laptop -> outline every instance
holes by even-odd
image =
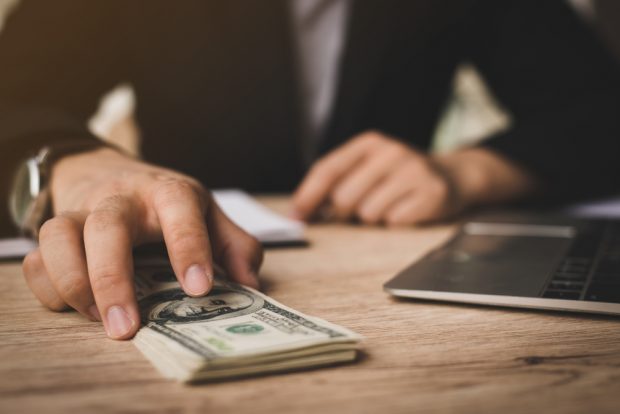
[[[580,219],[563,216],[519,213],[493,213],[480,216],[464,224],[453,238],[404,270],[383,286],[386,291],[398,297],[487,305],[620,315],[620,220],[592,219]]]

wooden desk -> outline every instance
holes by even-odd
[[[620,413],[620,319],[616,318],[514,310],[395,300],[382,291],[382,284],[407,264],[451,235],[452,226],[418,229],[394,230],[338,225],[317,225],[307,230],[312,247],[268,251],[262,274],[267,293],[288,306],[351,328],[365,336],[364,354],[358,363],[308,371],[188,387],[162,378],[131,343],[107,340],[101,327],[72,313],[56,314],[42,308],[26,288],[18,263],[0,264],[0,413],[41,412],[81,413],[104,412],[152,413],[156,412],[349,413],[435,412],[476,413],[540,412],[549,413]],[[283,199],[268,199],[272,206],[283,208]]]

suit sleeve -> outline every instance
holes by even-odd
[[[478,68],[500,102],[512,114],[513,124],[508,131],[497,134],[481,145],[503,155],[529,170],[542,182],[545,196],[554,201],[603,195],[620,189],[620,68],[596,36],[563,1],[518,0],[514,1],[487,1],[481,3],[469,28],[469,57]]]
[[[101,96],[120,82],[127,80],[127,65],[129,61],[123,39],[123,30],[117,19],[118,13],[122,13],[122,5],[113,0],[97,1],[65,0],[44,1],[23,0],[9,18],[0,36],[0,233],[7,233],[11,227],[8,216],[7,197],[14,170],[20,161],[29,156],[45,145],[68,140],[98,140],[88,130],[87,121],[96,109]]]

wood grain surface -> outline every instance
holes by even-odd
[[[160,413],[397,413],[432,412],[459,413],[620,413],[620,318],[455,305],[394,299],[382,291],[382,285],[398,271],[450,236],[455,226],[446,226],[392,230],[360,226],[324,224],[308,228],[309,247],[268,250],[262,274],[265,291],[275,299],[298,310],[346,326],[365,336],[362,354],[356,363],[300,372],[189,386],[163,379],[131,343],[107,340],[100,324],[89,322],[73,312],[55,313],[42,309],[24,283],[19,263],[0,263],[0,413],[93,413],[97,412]],[[285,209],[286,199],[269,197],[262,199],[277,209]]]

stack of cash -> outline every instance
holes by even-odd
[[[142,314],[143,326],[134,339],[134,343],[164,376],[184,382],[211,380],[312,367],[354,360],[360,336],[346,329],[317,318],[304,315],[283,305],[253,289],[233,283],[221,277],[216,278],[212,291],[205,297],[193,298],[184,294],[169,265],[144,263],[137,267],[136,290]]]

